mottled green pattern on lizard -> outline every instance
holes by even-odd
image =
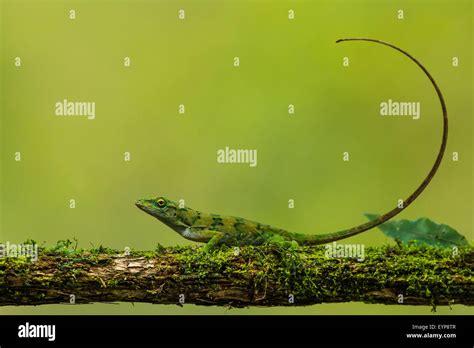
[[[441,92],[433,77],[421,63],[405,51],[391,44],[379,40],[363,38],[339,39],[337,42],[362,41],[375,43],[387,46],[400,52],[412,60],[425,74],[432,84],[438,96],[441,105],[443,121],[442,141],[435,162],[426,177],[413,193],[404,200],[402,206],[398,205],[393,209],[373,220],[352,228],[332,233],[315,235],[308,235],[289,232],[272,226],[236,217],[230,217],[204,213],[188,208],[180,208],[173,202],[162,197],[140,200],[135,203],[138,207],[161,221],[176,231],[185,238],[198,242],[207,242],[206,250],[216,245],[224,244],[230,246],[257,245],[269,243],[288,245],[311,245],[322,244],[346,238],[356,235],[384,223],[399,213],[411,204],[423,191],[428,185],[440,166],[447,145],[448,129],[448,122],[447,109]]]
[[[347,237],[339,232],[319,235],[308,235],[290,232],[264,224],[238,217],[204,213],[190,208],[179,208],[178,204],[170,200],[163,197],[156,198],[139,200],[135,203],[140,209],[155,217],[187,239],[197,242],[208,243],[208,248],[218,245],[239,246],[249,245],[276,244],[285,246],[296,245],[311,245],[322,244]]]

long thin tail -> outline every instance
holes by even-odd
[[[437,84],[434,79],[424,66],[415,58],[405,51],[389,43],[374,39],[364,38],[349,38],[337,40],[336,43],[348,41],[366,41],[381,44],[392,48],[400,52],[409,58],[421,68],[431,82],[437,93],[441,105],[443,116],[443,129],[442,140],[437,157],[431,169],[426,177],[418,187],[408,198],[403,201],[403,207],[398,206],[376,219],[352,228],[332,233],[316,235],[306,235],[302,242],[307,245],[316,244],[322,244],[353,236],[373,228],[384,223],[401,212],[413,202],[423,191],[428,185],[437,171],[439,167],[443,157],[447,143],[448,133],[448,119],[447,110],[443,96]]]

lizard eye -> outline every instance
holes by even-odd
[[[157,200],[157,203],[159,207],[164,207],[166,203],[164,199],[161,198]]]

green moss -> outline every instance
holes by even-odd
[[[220,286],[211,283],[213,279],[224,275],[232,279],[233,284],[248,288],[250,292],[264,294],[267,288],[271,283],[281,296],[294,295],[297,302],[304,303],[314,303],[328,301],[337,296],[360,301],[366,299],[370,300],[368,293],[390,287],[398,294],[428,299],[433,303],[437,303],[439,299],[448,300],[460,297],[473,297],[474,272],[472,267],[466,266],[474,264],[474,252],[472,247],[459,248],[457,256],[451,250],[419,245],[397,245],[366,249],[364,262],[358,262],[351,259],[327,259],[324,246],[284,249],[273,246],[241,247],[239,253],[235,254],[233,248],[224,247],[208,252],[203,252],[202,248],[194,246],[158,247],[153,251],[130,251],[131,257],[143,257],[150,260],[159,259],[167,265],[178,266],[178,272],[172,275],[177,278],[189,275],[193,280],[192,285],[178,285],[194,287],[214,285],[216,292]],[[57,265],[56,273],[48,278],[38,278],[38,282],[54,284],[72,288],[82,273],[90,267],[109,265],[115,256],[124,252],[102,246],[91,250],[78,250],[71,241],[66,240],[49,249],[41,249],[40,256],[52,257]],[[0,259],[0,284],[4,284],[6,277],[23,275],[31,270],[31,261],[25,258]],[[105,283],[105,287],[116,287],[120,285],[120,279],[112,279]],[[103,287],[105,282],[97,278],[93,283]],[[41,257],[36,266],[41,267]]]
[[[115,287],[119,285],[119,280],[117,279],[111,279],[107,281],[107,287]]]
[[[92,254],[102,254],[113,255],[123,253],[123,251],[120,251],[116,249],[105,247],[101,245],[99,247],[91,249],[88,251]]]
[[[217,273],[239,276],[243,279],[253,278],[255,288],[264,286],[267,279],[275,280],[281,289],[301,300],[318,298],[321,302],[335,295],[353,297],[361,296],[370,291],[381,290],[386,286],[393,287],[405,296],[414,296],[434,299],[460,293],[461,289],[453,289],[450,285],[453,274],[466,277],[466,281],[472,281],[473,277],[472,269],[466,268],[463,261],[466,257],[472,258],[472,248],[462,248],[455,257],[450,249],[441,249],[427,246],[405,245],[367,249],[364,262],[356,263],[347,259],[327,259],[324,247],[304,247],[299,250],[280,250],[272,246],[262,247],[242,247],[238,256],[234,255],[233,249],[229,248],[218,249],[210,253],[204,253],[199,249],[178,247],[167,250],[182,267],[183,274],[197,274],[199,279],[206,279]],[[371,272],[357,272],[357,269],[363,269]]]

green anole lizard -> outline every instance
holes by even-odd
[[[374,220],[349,229],[331,233],[314,235],[308,235],[290,232],[264,224],[237,217],[203,213],[187,207],[180,208],[176,203],[163,197],[148,199],[143,199],[136,201],[137,207],[153,216],[185,238],[197,242],[207,243],[204,250],[208,250],[218,245],[237,246],[271,244],[276,244],[285,246],[312,245],[324,244],[353,236],[382,224],[398,214],[415,200],[427,186],[435,174],[441,163],[447,142],[448,126],[447,110],[442,93],[431,75],[421,63],[405,51],[391,44],[379,40],[363,38],[340,39],[335,42],[354,41],[368,41],[388,46],[402,53],[418,65],[430,80],[436,91],[440,101],[443,115],[443,129],[441,145],[436,159],[428,175],[413,193],[400,205]]]

